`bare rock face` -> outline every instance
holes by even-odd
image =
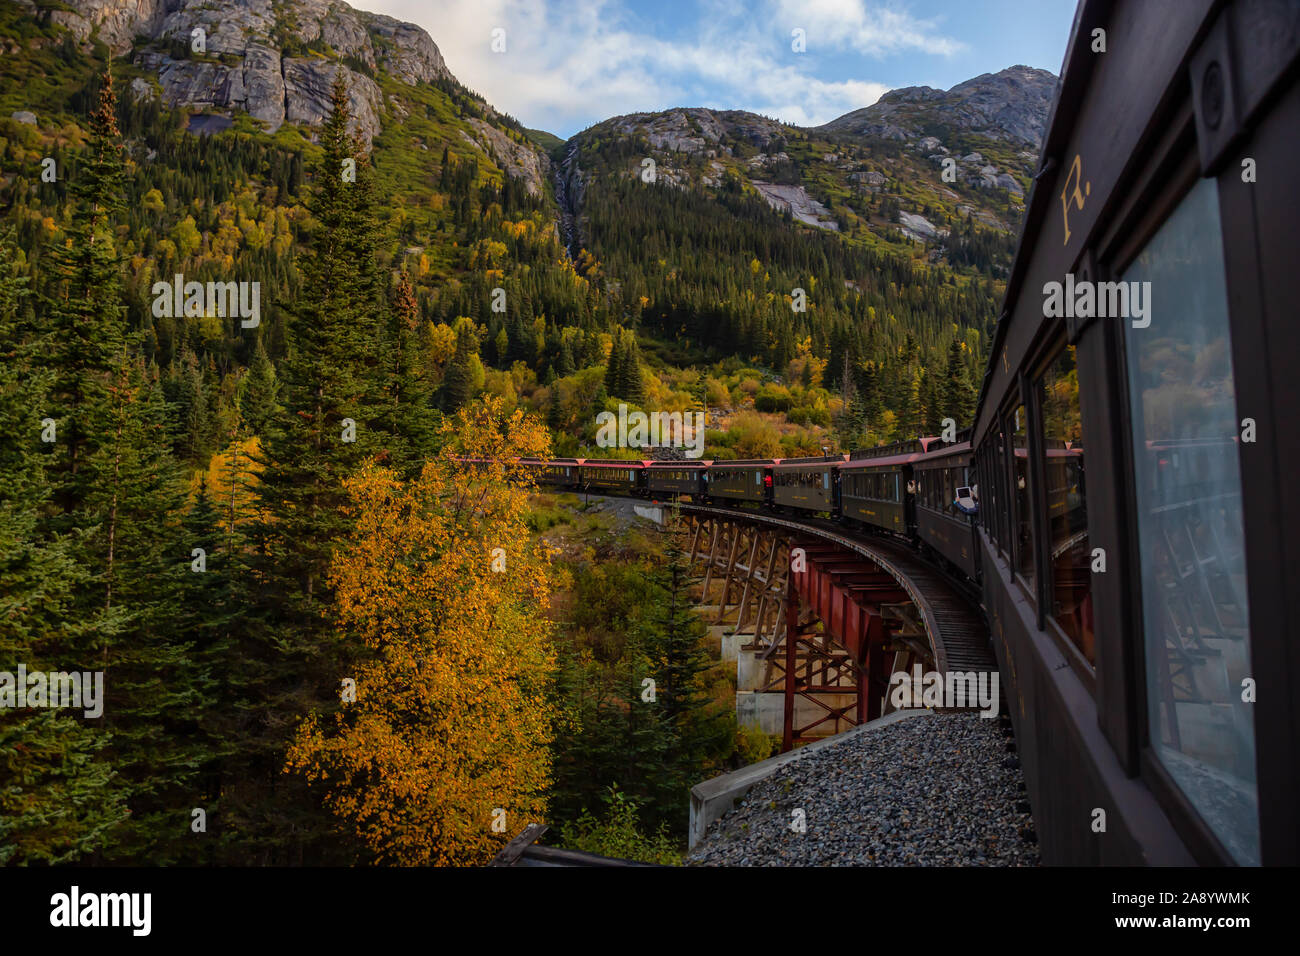
[[[803,186],[780,185],[754,181],[751,183],[773,208],[781,212],[788,212],[797,220],[806,224],[831,231],[838,231],[838,225],[831,217],[830,210],[809,195]]]
[[[284,122],[287,103],[285,82],[280,53],[275,49],[255,43],[249,43],[244,52],[243,68],[244,100],[234,105],[245,110],[254,118],[266,122],[271,130],[277,129]]]
[[[498,129],[477,118],[473,118],[468,121],[477,134],[475,145],[490,155],[499,167],[509,175],[523,179],[528,193],[533,196],[541,195],[545,178],[549,173],[549,161],[542,153],[522,145],[509,138]]]
[[[50,16],[84,41],[96,33],[119,55],[129,51],[138,35],[157,42],[136,56],[137,63],[157,73],[164,102],[170,105],[245,111],[276,131],[285,121],[316,126],[328,112],[330,86],[337,71],[343,70],[350,87],[356,130],[369,142],[380,130],[380,92],[373,80],[337,62],[349,58],[369,69],[382,69],[410,85],[451,76],[434,42],[422,28],[387,17],[361,12],[338,0],[66,0],[71,10],[54,10]],[[194,49],[195,30],[202,31],[202,50]],[[33,0],[17,0],[34,10]]]
[[[1006,190],[1016,197],[1023,197],[1023,188],[1018,180],[1007,173],[1002,173],[997,177],[996,182],[997,186]]]
[[[163,16],[165,6],[175,0],[66,0],[62,5],[70,9],[53,10],[50,17],[52,23],[67,27],[78,40],[88,40],[97,27],[99,36],[116,56],[130,50],[134,37],[138,34],[153,36]],[[23,6],[35,6],[25,2]]]
[[[367,77],[357,74],[340,64],[325,59],[313,58],[309,59],[287,59],[283,61],[283,72],[287,121],[306,126],[320,126],[328,115],[331,107],[331,87],[338,72],[342,70],[348,86],[350,107],[354,118],[354,132],[359,132],[368,143],[380,130],[378,114],[382,96],[377,85]]]
[[[911,239],[919,241],[933,241],[947,234],[947,230],[940,230],[923,216],[903,211],[899,213],[900,231]]]
[[[412,85],[418,82],[431,82],[441,77],[451,76],[438,49],[426,32],[417,26],[380,15],[361,14],[370,32],[380,66],[391,75]]]
[[[626,135],[640,134],[645,136],[653,149],[672,152],[699,153],[718,143],[726,133],[726,129],[712,111],[698,108],[672,110],[654,114],[640,113],[617,117],[609,122],[618,133]]]
[[[1016,144],[1038,145],[1041,141],[1057,78],[1049,72],[1024,66],[1014,66],[994,74],[985,74],[957,85],[946,92],[927,87],[910,87],[889,91],[871,106],[848,113],[820,127],[819,131],[903,140],[923,140],[926,126],[941,125]]]

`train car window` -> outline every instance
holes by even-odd
[[[981,446],[980,450],[975,459],[975,465],[979,487],[987,489],[989,485],[987,479],[987,450],[986,446]],[[981,527],[987,535],[990,531],[990,507],[980,507],[978,514],[978,518]]]
[[[995,513],[996,517],[994,540],[1000,555],[1007,556],[1010,546],[1010,510],[1007,493],[1007,474],[1006,439],[1004,430],[999,426],[993,441],[993,447],[990,460],[990,470],[991,486],[995,493],[996,503]]]
[[[981,513],[984,517],[986,529],[996,546],[998,536],[996,527],[999,499],[997,493],[997,483],[994,477],[995,473],[992,442],[984,447],[983,464],[984,473],[981,483],[981,488],[986,489],[989,503],[988,507],[981,507]]]
[[[1030,593],[1033,593],[1035,569],[1029,460],[1027,411],[1023,405],[1018,405],[1008,420],[1008,428],[1012,436],[1012,497],[1015,515],[1015,569],[1030,586]]]
[[[1124,322],[1145,645],[1149,744],[1162,765],[1238,864],[1260,863],[1253,705],[1241,701],[1243,679],[1251,675],[1251,639],[1247,601],[1247,571],[1232,354],[1217,181],[1210,178],[1195,185],[1122,276],[1124,282],[1149,282],[1157,305],[1146,328]]]
[[[1053,360],[1036,384],[1043,424],[1048,527],[1050,546],[1051,615],[1067,637],[1090,663],[1094,663],[1094,637],[1091,592],[1091,550],[1088,543],[1084,456],[1075,347],[1067,346]]]

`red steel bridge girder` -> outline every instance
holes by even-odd
[[[891,629],[881,612],[881,605],[908,602],[908,595],[893,578],[876,565],[833,546],[800,543],[804,553],[803,565],[791,570],[786,605],[786,650],[783,750],[790,750],[812,726],[801,728],[794,727],[794,698],[801,693],[807,696],[810,688],[799,689],[796,665],[797,646],[801,641],[798,619],[800,602],[821,621],[824,636],[846,651],[854,669],[853,691],[856,698],[855,724],[881,717],[883,699],[887,690],[893,658],[885,649],[891,638]],[[827,710],[849,720],[843,710],[824,706]]]

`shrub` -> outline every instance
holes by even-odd
[[[639,827],[639,809],[637,803],[613,786],[604,798],[605,808],[604,819],[599,819],[586,808],[575,823],[563,828],[561,838],[565,848],[614,858],[666,865],[680,865],[681,852],[663,824],[654,834],[644,834]]]

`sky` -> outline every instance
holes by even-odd
[[[923,85],[946,89],[972,77],[1021,63],[1059,73],[1074,14],[1075,0],[350,0],[353,6],[418,24],[430,34],[456,79],[528,127],[567,137],[610,116],[686,106],[747,110],[799,125],[817,125],[871,104],[890,88]]]

